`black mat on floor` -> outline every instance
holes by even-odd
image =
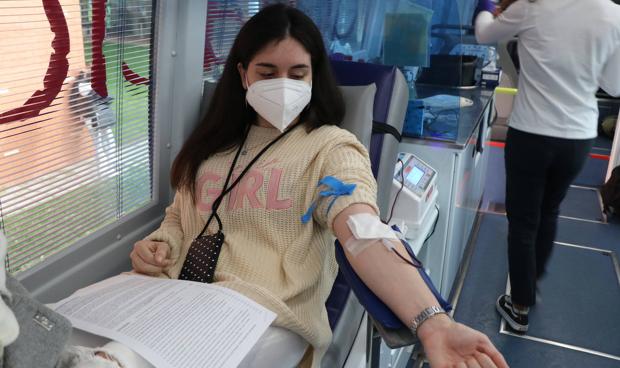
[[[620,314],[618,310],[620,303],[620,287],[611,257],[601,252],[559,245],[555,245],[549,264],[547,276],[539,283],[542,302],[533,308],[530,314],[530,328],[527,335],[577,346],[620,357]]]
[[[597,188],[601,186],[604,182],[607,169],[609,161],[589,157],[584,167],[573,183],[577,185]]]
[[[470,266],[456,309],[455,316],[456,320],[479,330],[488,335],[505,357],[512,368],[562,367],[566,368],[589,367],[606,368],[619,367],[618,362],[610,359],[506,335],[499,333],[500,319],[495,310],[496,297],[505,291],[507,272],[506,240],[507,230],[507,221],[505,216],[484,214],[482,218],[475,249]],[[591,223],[582,223],[589,225],[598,225]],[[570,320],[563,323],[569,324]]]
[[[594,221],[602,221],[602,211],[597,191],[591,189],[575,187],[570,187],[566,196],[560,207],[560,215],[570,217]]]
[[[620,255],[620,220],[617,218],[611,218],[608,224],[602,224],[590,223],[561,218],[558,221],[558,232],[556,237],[556,241],[581,245],[615,251]]]

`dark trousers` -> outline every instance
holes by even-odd
[[[536,282],[544,274],[547,262],[551,253],[556,234],[559,207],[567,192],[570,185],[582,168],[587,158],[593,143],[593,139],[584,140],[562,139],[533,134],[509,128],[507,135],[505,151],[506,181],[506,210],[509,223],[508,245],[509,270],[511,286],[511,296],[514,303],[525,306],[535,305]]]

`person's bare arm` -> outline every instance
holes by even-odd
[[[411,326],[415,317],[426,308],[440,305],[421,277],[417,269],[405,262],[381,244],[376,244],[368,247],[356,256],[352,256],[345,248],[345,253],[354,270],[364,282],[399,318],[406,326]],[[422,342],[433,367],[453,366],[450,364],[462,364],[466,367],[508,367],[502,356],[486,336],[452,320],[443,313],[430,318],[419,327],[418,336]],[[376,214],[373,208],[364,204],[352,204],[335,216],[333,227],[335,233],[341,244],[345,244],[347,240],[353,236],[346,222],[349,216],[360,213]],[[403,244],[397,241],[393,243],[400,254],[409,258]]]

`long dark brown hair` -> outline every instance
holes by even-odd
[[[290,36],[300,43],[311,56],[312,78],[312,96],[309,105],[300,115],[300,121],[304,122],[306,129],[311,130],[326,124],[339,125],[344,116],[344,102],[333,75],[320,31],[311,19],[299,10],[283,4],[274,4],[264,8],[246,22],[239,32],[230,51],[220,80],[216,87],[207,112],[204,119],[195,129],[184,144],[174,161],[171,171],[171,183],[174,188],[188,190],[194,196],[194,184],[198,170],[202,162],[213,154],[227,150],[239,145],[248,126],[257,120],[256,112],[245,103],[245,93],[237,67],[240,62],[245,70],[253,58],[261,49],[273,42],[278,42]]]

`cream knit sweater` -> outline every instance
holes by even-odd
[[[309,133],[302,127],[296,128],[273,146],[257,161],[233,191],[226,196],[217,212],[223,223],[225,239],[215,274],[216,284],[238,291],[278,314],[274,324],[291,330],[306,339],[313,346],[312,365],[318,367],[331,338],[325,303],[337,274],[332,223],[337,214],[350,205],[356,203],[366,203],[376,208],[376,183],[372,174],[367,151],[351,133],[334,126],[324,126]],[[166,210],[166,215],[159,229],[149,235],[147,239],[167,242],[172,249],[171,256],[175,263],[167,269],[166,276],[177,279],[191,242],[198,235],[210,213],[211,204],[221,190],[236,151],[235,149],[213,156],[204,162],[198,172],[196,183],[196,204],[188,193],[178,191],[172,204]],[[313,214],[313,220],[303,225],[300,218],[318,197],[318,192],[327,188],[316,186],[324,176],[333,176],[346,183],[358,185],[351,195],[338,197],[330,211],[325,212],[332,198],[322,198]],[[246,154],[240,155],[234,174],[238,175],[259,151],[280,133],[276,129],[252,126],[245,144]],[[217,232],[217,222],[213,221],[209,228],[210,233]]]

